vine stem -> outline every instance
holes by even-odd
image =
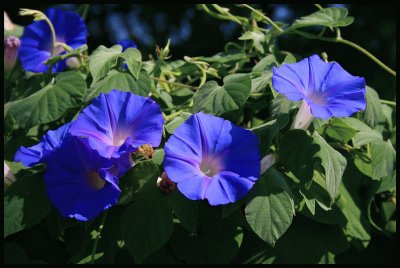
[[[381,101],[380,99],[381,103],[393,106],[396,106],[396,102],[392,101],[386,100],[381,99]]]
[[[100,224],[98,229],[98,233],[96,237],[92,248],[91,261],[90,263],[93,264],[95,263],[95,257],[97,249],[98,242],[99,238],[100,238],[104,223],[105,223],[106,218],[108,214],[108,210],[106,210],[102,216]]]
[[[263,18],[276,28],[279,32],[283,32],[285,31],[276,24],[268,17],[266,16],[262,13],[258,11],[252,7],[246,4],[240,4],[237,6],[244,7],[245,7],[251,10],[255,13],[262,17]]]
[[[372,54],[368,51],[362,47],[348,40],[344,39],[340,37],[333,38],[329,37],[321,37],[317,35],[312,34],[296,30],[291,30],[293,31],[289,31],[286,33],[295,33],[307,38],[311,39],[315,39],[323,41],[338,43],[346,44],[346,45],[350,46],[359,51],[368,57],[380,66],[386,71],[394,76],[396,76],[396,72],[390,68],[378,59]]]
[[[163,79],[155,77],[149,77],[152,79],[156,81],[165,83],[177,86],[184,87],[195,90],[198,90],[199,88],[200,87],[186,85],[181,83],[173,82]]]

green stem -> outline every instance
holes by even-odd
[[[87,20],[86,19],[90,5],[91,4],[84,4],[82,15],[83,20]]]
[[[98,233],[96,237],[92,248],[91,261],[90,263],[93,264],[95,263],[95,257],[97,249],[98,242],[99,238],[100,238],[104,223],[105,223],[106,218],[108,214],[108,210],[106,210],[103,214],[101,220],[98,230]]]
[[[50,28],[52,40],[52,44],[51,57],[53,57],[55,53],[56,47],[56,35],[54,27],[53,27],[52,23],[48,18],[48,17],[44,15],[44,19],[49,26]]]
[[[186,85],[181,83],[174,82],[170,82],[170,81],[155,77],[149,77],[152,79],[156,81],[165,83],[177,86],[184,87],[195,90],[198,90],[199,88],[200,87]]]
[[[396,72],[387,66],[364,48],[348,40],[341,38],[321,37],[317,35],[312,34],[296,30],[292,30],[292,31],[286,33],[295,33],[309,39],[315,39],[323,41],[345,44],[354,48],[362,53],[368,57],[380,66],[386,71],[394,76],[396,76]]]
[[[163,109],[164,112],[167,111],[182,109],[190,109],[194,107],[187,105],[185,106],[177,106]]]
[[[396,102],[387,100],[382,100],[381,98],[380,102],[381,100],[381,103],[393,106],[396,106]]]
[[[258,11],[252,7],[246,4],[240,4],[237,6],[244,7],[245,7],[251,10],[255,13],[262,17],[263,18],[272,25],[280,32],[283,33],[281,32],[285,31],[276,24],[268,17],[266,16],[262,13]]]

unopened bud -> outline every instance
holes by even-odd
[[[144,156],[145,159],[148,160],[152,158],[154,153],[154,150],[152,146],[148,144],[144,144],[140,146],[139,146],[137,150],[137,151],[134,152],[135,155],[140,155]]]
[[[20,9],[19,14],[21,16],[29,16],[29,15],[33,16],[35,21],[47,19],[46,15],[42,12],[37,10],[29,9]]]
[[[79,68],[81,64],[80,63],[77,57],[70,57],[66,59],[66,64],[69,68],[74,69],[75,69]]]
[[[167,176],[165,172],[163,172],[161,176],[162,177],[158,177],[157,184],[157,185],[161,190],[163,192],[166,194],[167,194],[173,191],[175,187],[175,183],[170,180]]]
[[[261,175],[267,171],[270,167],[276,163],[276,159],[274,155],[273,154],[269,154],[267,155],[261,159],[260,172]]]
[[[13,173],[9,167],[6,163],[5,161],[4,163],[4,183],[5,189],[9,186],[16,181],[16,179]]]
[[[15,65],[17,59],[18,49],[20,46],[20,40],[18,37],[12,36],[8,36],[4,41],[4,66],[5,70],[10,71]]]
[[[12,31],[15,27],[14,25],[8,16],[8,15],[4,10],[4,31]]]

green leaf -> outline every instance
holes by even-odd
[[[191,233],[196,234],[197,232],[197,223],[199,208],[199,201],[195,200],[191,200],[185,197],[181,192],[177,189],[170,193],[171,199],[171,203],[175,214],[178,218],[183,226]]]
[[[257,73],[268,71],[272,72],[272,68],[277,66],[278,64],[274,54],[268,54],[268,55],[261,59],[252,69],[252,74]]]
[[[232,260],[239,250],[242,239],[242,232],[240,227],[236,224],[234,219],[235,215],[230,216],[226,218],[221,218],[221,211],[219,207],[213,207],[203,203],[204,206],[200,206],[198,221],[198,229],[199,231],[197,235],[193,235],[187,231],[180,224],[176,224],[169,244],[178,259],[183,260],[188,263],[199,264],[219,264],[228,263]]]
[[[312,181],[314,170],[314,165],[316,160],[315,156],[320,147],[313,143],[312,137],[308,136],[304,130],[295,129],[288,132],[282,137],[280,149],[280,155],[285,165],[300,181],[306,185],[306,189],[310,187]]]
[[[304,27],[315,26],[322,26],[341,27],[350,25],[354,21],[354,17],[348,16],[348,10],[345,8],[340,8],[332,7],[330,8],[326,8],[317,11],[307,16],[302,17],[294,22],[287,30],[292,30]]]
[[[330,137],[335,140],[339,141],[343,143],[347,143],[350,140],[356,135],[357,131],[354,129],[344,121],[338,118],[333,118],[330,122],[321,128],[325,128],[325,133]]]
[[[339,187],[347,162],[344,156],[335,150],[316,132],[314,132],[313,137],[314,143],[320,145],[320,150],[314,156],[321,158],[321,164],[325,171],[325,179],[328,191],[331,197],[332,201],[336,199],[338,192]]]
[[[283,114],[285,115],[280,116],[276,119],[270,121],[266,123],[251,129],[251,131],[259,137],[260,141],[260,150],[262,155],[264,155],[269,152],[272,141],[276,134],[278,133],[280,129],[284,128],[287,124],[289,120],[289,116],[287,114]]]
[[[88,101],[96,97],[101,93],[108,93],[113,89],[117,89],[121,91],[129,92],[133,92],[135,81],[131,74],[125,73],[121,73],[116,71],[112,71],[102,79],[92,84],[88,91],[89,92],[85,99]]]
[[[156,149],[154,152],[152,159],[153,162],[159,166],[161,166],[163,163],[164,158],[165,154],[164,149]]]
[[[63,72],[56,76],[55,83],[51,83],[33,94],[23,99],[9,103],[8,112],[13,119],[23,128],[28,129],[34,126],[51,122],[58,119],[70,108],[76,107],[81,104],[86,90],[86,82],[79,74],[72,72]]]
[[[389,191],[395,189],[396,187],[396,169],[393,173],[393,175],[384,177],[380,180],[380,184],[378,189],[376,192],[376,193],[380,193],[385,191]]]
[[[290,195],[291,195],[290,191],[282,175],[271,167],[257,182],[252,192],[253,197],[248,203],[245,208],[246,219],[253,231],[262,239],[273,247],[276,242],[286,231],[289,227],[292,221],[294,213],[294,202]]]
[[[127,204],[133,200],[133,198],[142,187],[149,181],[154,178],[157,178],[159,174],[159,170],[157,165],[152,161],[148,160],[144,161],[138,163],[134,165],[134,167],[127,171],[127,172],[121,179],[120,177],[119,186],[121,190],[121,194],[118,203],[121,204]]]
[[[29,174],[18,178],[7,190],[4,195],[4,237],[5,237],[30,227],[40,222],[50,211],[51,207],[46,191],[42,173],[36,173],[34,174]]]
[[[194,108],[196,112],[201,111],[213,114],[221,114],[228,111],[239,109],[246,101],[250,94],[251,88],[251,80],[249,74],[233,74],[227,76],[223,79],[224,83],[223,86],[219,86],[216,81],[207,81],[195,94],[193,100]]]
[[[122,47],[119,45],[115,45],[110,48],[101,45],[90,55],[89,69],[91,73],[93,78],[93,82],[96,82],[107,74],[112,67],[116,65],[117,59],[119,57],[122,55]]]
[[[29,263],[29,259],[27,254],[25,250],[21,246],[14,242],[10,243],[5,243],[4,246],[4,258],[5,256],[4,263],[7,264],[25,264]]]
[[[121,223],[121,232],[124,240],[129,251],[137,263],[141,263],[145,258],[163,246],[169,239],[173,231],[173,209],[171,205],[170,196],[163,193],[157,186],[156,181],[157,177],[155,176],[144,185],[138,194],[136,201],[132,204],[128,206],[122,216]]]
[[[366,108],[364,114],[364,120],[369,126],[373,127],[377,125],[377,124],[382,121],[386,119],[385,118],[383,111],[382,105],[380,101],[379,97],[376,91],[372,88],[368,86],[366,88]]]
[[[361,131],[357,133],[354,137],[353,142],[353,147],[355,148],[359,148],[363,145],[373,142],[378,142],[383,140],[382,134],[375,130],[371,129],[367,131]]]
[[[282,139],[280,150],[280,155],[284,163],[292,173],[305,184],[306,188],[310,187],[314,173],[315,165],[320,163],[324,169],[327,190],[331,197],[332,202],[335,200],[338,193],[338,188],[345,168],[347,163],[346,159],[338,152],[331,147],[317,132],[313,133],[312,137],[308,136],[305,131],[296,129],[294,129],[285,134]]]
[[[346,188],[344,184],[340,184],[340,195],[336,205],[341,209],[341,211],[347,220],[346,226],[345,224],[344,229],[345,235],[349,235],[349,240],[360,250],[368,245],[371,238],[367,229],[362,223],[366,221],[365,217],[355,201],[352,195]]]
[[[394,170],[396,161],[396,152],[393,147],[389,140],[386,142],[382,140],[378,142],[373,142],[371,145],[371,151],[372,157],[371,155],[372,169],[372,179],[377,180],[392,174]]]
[[[281,115],[285,114],[289,114],[289,111],[299,106],[299,104],[291,101],[286,98],[283,94],[277,94],[276,96],[271,102],[270,108],[272,116],[275,118],[279,117]]]
[[[140,67],[141,69],[142,56],[139,50],[135,48],[128,48],[122,53],[122,57],[126,60],[126,64],[130,72],[135,78],[136,79],[138,79],[139,75]]]
[[[265,41],[265,36],[261,31],[257,30],[252,30],[254,31],[249,31],[245,32],[242,36],[239,37],[239,40],[252,40],[253,42],[253,44],[256,50],[263,54],[264,54],[264,47],[262,43],[266,42]]]
[[[165,128],[168,133],[173,134],[176,129],[177,128],[183,123],[192,115],[191,113],[183,112],[180,115],[175,117],[165,125]]]

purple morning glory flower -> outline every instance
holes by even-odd
[[[137,48],[137,47],[136,43],[132,40],[128,39],[125,39],[120,41],[116,44],[118,44],[122,46],[122,52],[124,51],[128,48]]]
[[[59,148],[64,138],[69,135],[69,130],[70,122],[60,127],[56,130],[50,130],[44,135],[39,143],[33,146],[27,148],[22,146],[18,149],[14,157],[14,161],[17,162],[21,161],[24,165],[28,167],[32,167],[37,164],[42,163],[46,163],[49,157],[55,150]]]
[[[366,100],[365,96],[366,92],[366,83],[364,77],[352,76],[337,63],[333,62],[325,63],[318,55],[314,55],[294,64],[284,64],[278,68],[274,67],[273,70],[272,82],[274,89],[280,93],[285,95],[289,100],[296,101],[304,100],[302,109],[304,114],[310,112],[315,117],[324,119],[328,119],[332,117],[346,117],[350,116],[354,113],[365,109],[366,105]]]
[[[174,134],[170,137],[165,146],[164,168],[169,178],[176,183],[179,190],[188,198],[194,200],[207,199],[210,205],[219,205],[234,202],[246,195],[260,175],[260,154],[258,148],[258,140],[253,133],[237,126],[227,120],[200,112],[193,115],[175,130]]]
[[[44,63],[51,57],[52,43],[52,38],[49,25],[45,21],[42,20],[36,21],[25,27],[21,40],[21,45],[18,52],[19,58],[23,67],[26,71],[37,72],[46,72],[50,66]],[[62,43],[66,44],[74,49],[83,45],[86,44],[87,28],[82,18],[77,13],[69,11],[65,11],[54,8],[50,8],[45,13],[46,15],[52,23],[55,30],[56,38],[56,42]],[[63,60],[56,63],[52,68],[52,72],[60,72],[66,68],[66,60]],[[59,55],[65,52],[61,46],[57,46],[55,50],[55,55]]]
[[[93,100],[91,104],[83,110],[77,118],[71,125],[70,131],[72,135],[86,137],[88,138],[90,147],[98,152],[102,157],[109,158],[119,158],[137,150],[140,145],[147,144],[156,147],[160,144],[164,121],[160,107],[156,102],[149,98],[136,95],[130,92],[123,92],[115,89],[106,94],[101,94]]]
[[[111,160],[101,157],[96,151],[91,149],[88,144],[88,140],[85,138],[70,136],[63,141],[59,149],[54,152],[48,160],[46,170],[44,176],[47,192],[51,202],[59,211],[61,215],[82,221],[86,221],[95,218],[103,211],[109,208],[117,203],[120,192],[118,185],[117,168]]]

